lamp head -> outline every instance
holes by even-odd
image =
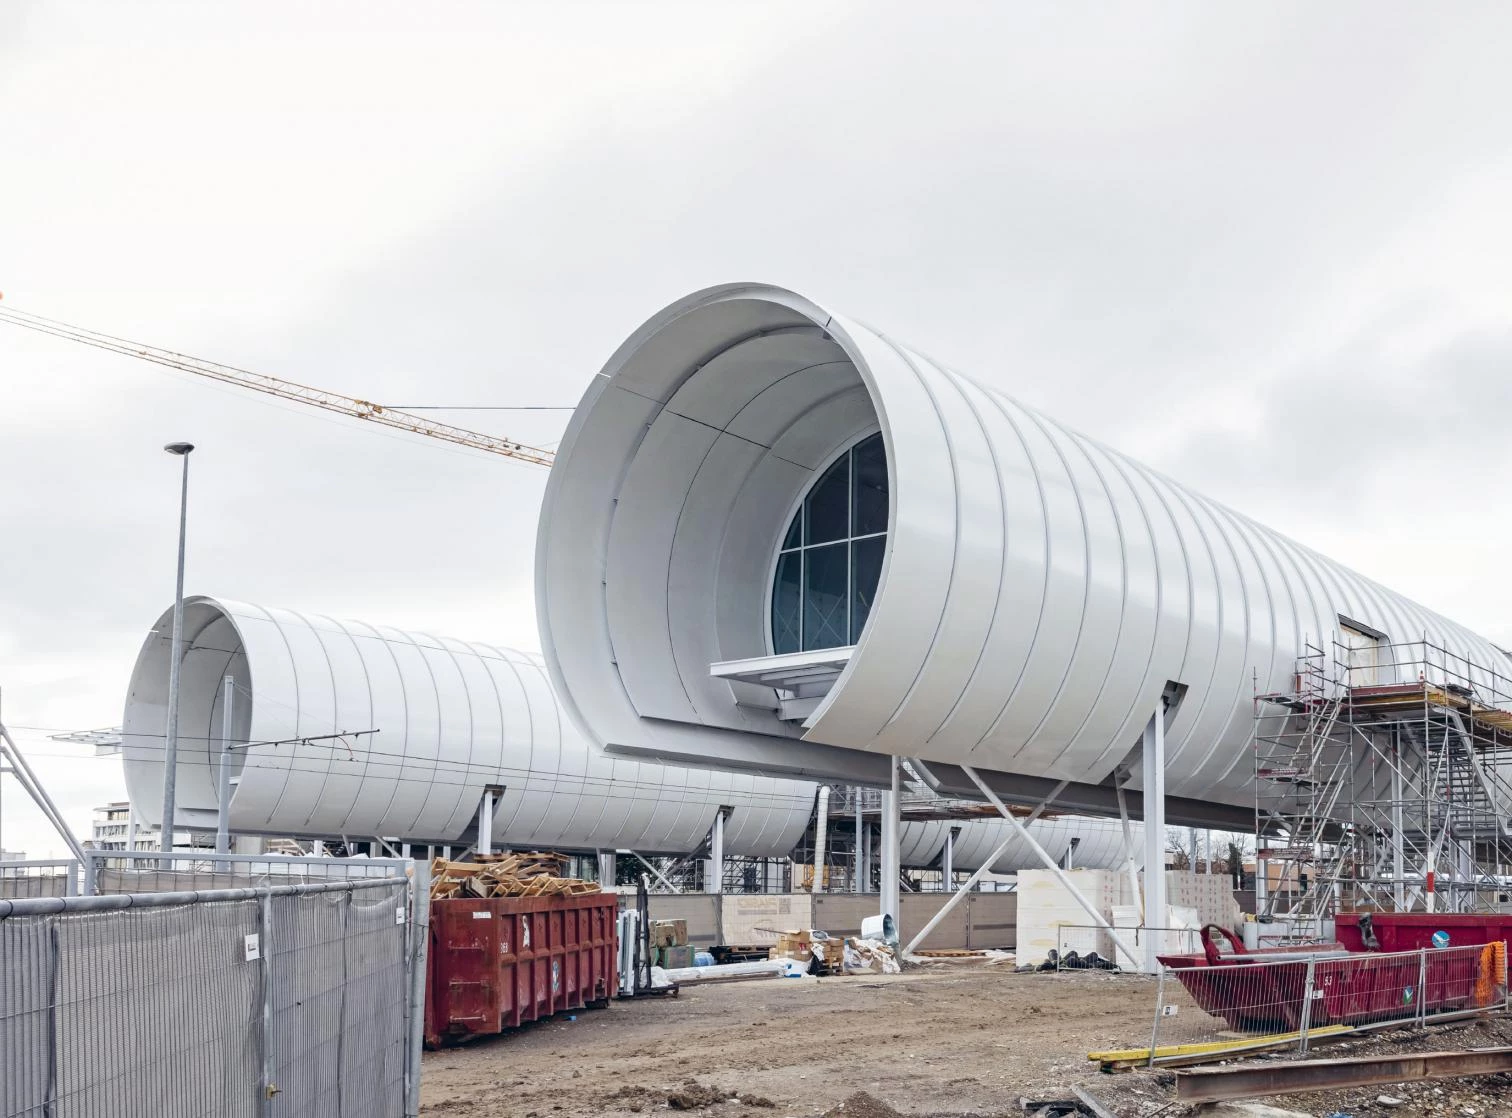
[[[172,454],[181,456],[186,455],[191,452],[194,448],[193,444],[185,442],[176,442],[174,443],[166,444],[163,449],[167,452]]]

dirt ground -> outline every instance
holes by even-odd
[[[1094,972],[1019,975],[1007,967],[952,960],[900,975],[760,980],[685,988],[677,998],[642,998],[535,1024],[515,1033],[425,1055],[422,1113],[437,1118],[577,1118],[680,1113],[755,1118],[891,1118],[896,1115],[954,1118],[1022,1115],[1020,1098],[1064,1098],[1072,1084],[1085,1088],[1120,1118],[1185,1113],[1173,1101],[1171,1072],[1157,1070],[1105,1075],[1086,1056],[1089,1051],[1148,1045],[1155,995],[1152,978]],[[1343,1113],[1354,1118],[1512,1118],[1512,1077],[1273,1098],[1273,1104],[1320,1116]],[[1331,1046],[1316,1057],[1402,1050],[1450,1050],[1512,1043],[1512,1023],[1503,1019],[1418,1032],[1407,1030]],[[1401,1102],[1391,1106],[1375,1101],[1384,1093]]]

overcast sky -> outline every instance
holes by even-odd
[[[394,5],[10,3],[0,6],[0,281],[6,305],[390,404],[569,405],[624,336],[667,301],[710,283],[755,279],[793,287],[899,337],[1484,632],[1512,644],[1505,482],[1512,459],[1511,10],[1497,4],[1019,5],[613,3]],[[543,470],[353,423],[0,324],[0,710],[76,826],[123,788],[117,760],[83,759],[46,733],[117,724],[136,648],[172,595],[178,467],[161,444],[193,440],[188,590],[536,648],[530,569]],[[457,412],[453,421],[549,445],[561,435],[565,413]],[[0,841],[38,857],[62,850],[7,784]]]

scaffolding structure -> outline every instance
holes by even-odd
[[[1254,736],[1258,914],[1304,924],[1343,911],[1479,911],[1512,909],[1512,679],[1497,666],[1473,663],[1429,641],[1395,643],[1350,631],[1322,647],[1309,643],[1297,662],[1291,690],[1256,695]]]

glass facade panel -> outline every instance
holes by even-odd
[[[804,650],[840,647],[848,645],[848,546],[843,543],[805,549],[803,592],[803,630],[802,645]]]
[[[805,544],[809,545],[847,538],[849,515],[849,455],[843,455],[825,473],[811,490],[804,503],[805,515]]]
[[[793,551],[780,555],[772,599],[772,637],[774,654],[782,654],[801,651],[801,625],[802,551]]]
[[[774,655],[842,647],[856,643],[868,619],[879,581],[886,540],[888,509],[887,464],[881,434],[867,437],[838,458],[814,483],[787,528],[778,557],[771,599],[771,638]]]
[[[853,488],[851,536],[861,536],[886,531],[888,514],[888,485],[885,449],[881,435],[877,434],[865,439],[854,448],[852,470]]]
[[[850,643],[855,644],[859,639],[868,617],[879,581],[885,547],[885,536],[876,536],[863,540],[856,540],[851,543]]]

